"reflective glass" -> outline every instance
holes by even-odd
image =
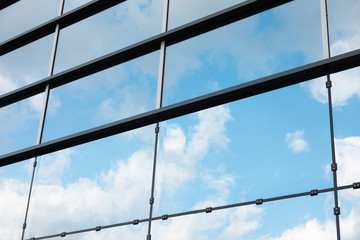
[[[169,29],[174,28],[187,23],[193,21],[211,14],[224,9],[232,6],[239,3],[244,2],[244,0],[229,0],[225,1],[209,0],[199,0],[195,1],[187,0],[170,0],[169,9]],[[164,0],[159,0],[162,1]]]
[[[162,8],[157,1],[146,1],[137,0],[133,1],[127,1],[81,21],[62,30],[60,35],[59,44],[59,51],[54,72],[59,72],[64,70],[125,47],[136,42],[160,33],[161,29]]]
[[[149,211],[149,201],[151,186],[151,172],[153,157],[154,125],[137,130],[138,135],[134,132],[118,135],[56,152],[40,157],[30,206],[27,237],[36,237],[94,227],[131,221],[148,217]],[[125,227],[129,235],[142,232],[145,224],[139,224],[139,228]],[[105,230],[100,235],[108,236],[112,232]],[[80,234],[86,239],[87,234]],[[146,133],[148,137],[143,137]]]
[[[320,17],[320,4],[315,1],[295,1],[263,13],[226,26],[183,42],[167,47],[164,90],[164,104],[168,105],[214,91],[222,89],[310,63],[322,59],[322,49]]]
[[[156,52],[114,67],[90,76],[54,89],[51,92],[49,104],[51,104],[53,113],[48,115],[45,125],[44,136],[44,141],[60,137],[117,120],[148,111],[155,108],[157,83],[157,73],[159,57],[158,52]]]
[[[29,44],[21,48],[15,50],[0,57],[0,95],[5,93],[24,86],[47,77],[48,75],[49,64],[51,56],[51,50],[53,42],[54,35],[52,34],[35,42]]]
[[[40,94],[31,98],[0,108],[0,155],[25,148],[36,144],[39,124],[44,98],[44,94]]]
[[[162,126],[163,135],[160,139],[160,152],[157,174],[157,189],[156,193],[159,199],[155,206],[156,213],[165,212],[183,211],[191,209],[197,202],[204,201],[209,198],[233,203],[309,191],[316,188],[326,188],[332,186],[332,178],[326,175],[326,170],[331,162],[331,155],[328,113],[328,107],[314,100],[306,85],[300,84],[213,108],[182,117],[166,121]]]
[[[37,26],[57,16],[59,9],[60,0],[21,0],[10,6],[0,11],[0,42],[5,41]]]
[[[93,0],[65,0],[64,9],[64,13],[65,13],[69,11],[74,10],[76,8],[80,7],[85,4],[90,2]]]
[[[338,55],[350,51],[355,50],[360,48],[360,14],[359,16],[360,8],[360,2],[356,0],[348,0],[344,2],[333,0],[328,0],[328,13],[329,29],[331,52],[332,56]]]

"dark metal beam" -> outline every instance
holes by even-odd
[[[6,41],[0,44],[0,56],[10,52],[48,35],[54,32],[57,24],[60,24],[60,30],[82,20],[94,15],[100,12],[116,5],[127,0],[94,0],[69,12],[64,14],[38,26],[25,32]]]
[[[21,0],[1,0],[0,3],[0,10],[1,10]]]
[[[77,133],[27,148],[0,156],[0,166],[4,166],[31,158],[78,145],[128,131],[162,121],[181,116],[212,107],[242,99],[302,82],[319,77],[360,66],[360,49],[354,51],[309,64],[293,69],[228,88],[198,97],[144,113],[101,126]]]
[[[54,88],[114,66],[119,64],[158,50],[162,41],[165,41],[167,46],[171,45],[215,29],[225,25],[256,14],[291,1],[293,0],[249,0],[247,1],[187,24],[137,43],[96,59],[49,77],[0,96],[0,107],[8,105],[43,92],[46,85],[50,84],[50,88]]]

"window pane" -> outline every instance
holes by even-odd
[[[136,0],[137,1],[127,1],[79,22],[64,29],[60,32],[59,45],[57,59],[55,68],[55,72],[59,72],[64,70],[125,47],[136,42],[160,33],[161,29],[161,24],[162,12],[158,5],[158,2],[149,1],[145,2]]]
[[[346,1],[346,5],[342,2],[334,0],[329,0],[328,3],[329,32],[330,37],[331,53],[332,56],[338,55],[350,51],[355,50],[360,48],[360,17],[359,13],[360,9],[360,2],[356,0],[350,0]]]
[[[59,0],[21,0],[10,6],[0,11],[0,43],[7,40],[41,24],[57,16],[59,9]]]
[[[42,93],[33,97],[10,105],[0,108],[0,155],[25,148],[36,144],[39,124],[43,104],[44,96]]]
[[[51,54],[51,50],[53,39],[53,34],[48,36],[2,56],[0,56],[0,78],[1,82],[0,91],[0,95],[5,93],[42,79],[48,76],[49,63]]]
[[[73,0],[69,1],[65,0],[64,9],[64,13],[75,9],[76,8],[81,7],[83,5],[89,3],[87,2],[91,2],[91,0]]]
[[[319,3],[315,1],[294,1],[294,2],[232,24],[172,46],[167,49],[164,90],[164,103],[168,105],[211,92],[290,69],[322,59],[322,49],[320,17]]]
[[[328,113],[328,106],[315,102],[303,84],[289,87],[253,97],[186,116],[170,120],[162,124],[162,134],[160,146],[159,167],[157,171],[157,195],[162,197],[155,206],[155,213],[190,210],[198,201],[204,201],[209,197],[230,202],[248,201],[252,200],[309,191],[313,189],[332,187],[332,179],[326,173],[326,168],[331,164],[331,155]]]
[[[151,186],[151,172],[153,157],[154,125],[139,130],[107,138],[49,154],[41,157],[38,166],[29,215],[27,237],[36,237],[94,227],[131,221],[149,217],[149,201]],[[144,232],[145,224],[141,223],[138,227],[120,227],[131,236]],[[105,237],[113,231],[104,230]],[[142,136],[147,135],[150,139]]]
[[[195,1],[187,0],[171,0],[169,6],[169,29],[174,28],[187,23],[193,21],[229,7],[239,3],[244,2],[244,0],[229,0],[225,1],[209,0],[199,0]]]
[[[158,52],[156,52],[125,63],[65,85],[52,90],[49,102],[53,108],[53,114],[49,114],[45,124],[44,137],[44,141],[60,137],[117,120],[148,111],[155,108],[157,83],[157,72],[159,57]]]

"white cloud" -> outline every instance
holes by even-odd
[[[296,131],[291,133],[287,133],[286,135],[286,139],[288,146],[294,153],[307,152],[309,151],[309,147],[308,143],[304,140],[304,130],[300,131]]]

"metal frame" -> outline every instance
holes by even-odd
[[[212,107],[249,97],[303,82],[308,80],[327,75],[329,73],[334,73],[350,69],[354,67],[360,66],[360,50],[356,50],[351,52],[326,59],[276,74],[238,85],[198,97],[140,114],[87,130],[60,138],[0,156],[0,166],[4,166],[31,158],[78,145],[142,127],[155,123],[167,120]]]
[[[339,216],[336,211],[340,211],[338,201],[338,191],[351,188],[356,189],[360,188],[360,182],[338,187],[336,174],[337,166],[335,155],[334,130],[332,111],[331,85],[330,74],[360,66],[360,49],[333,57],[330,57],[327,17],[326,0],[320,0],[322,12],[322,24],[324,55],[325,59],[269,76],[258,79],[164,107],[162,103],[166,51],[167,47],[194,37],[292,1],[293,0],[249,0],[205,17],[168,31],[169,0],[164,0],[164,9],[162,33],[72,68],[54,75],[53,72],[60,30],[125,1],[121,0],[108,1],[102,0],[95,0],[62,15],[64,0],[61,0],[59,16],[45,23],[0,44],[0,56],[55,32],[54,44],[49,69],[49,77],[43,79],[0,96],[0,108],[43,92],[45,93],[42,115],[40,120],[38,137],[36,145],[0,156],[0,167],[29,159],[34,157],[33,171],[23,228],[22,239],[26,228],[26,224],[37,160],[39,156],[146,126],[156,123],[155,136],[149,215],[148,219],[137,219],[125,222],[67,232],[34,238],[30,240],[52,238],[122,226],[149,222],[147,240],[151,240],[151,221],[164,220],[176,217],[194,214],[205,213],[209,214],[213,211],[255,204],[260,205],[269,202],[307,196],[315,196],[319,194],[330,192],[334,193],[337,239],[340,240],[340,231]],[[210,206],[205,209],[201,209],[153,217],[153,211],[156,165],[158,146],[159,123],[171,119],[213,107],[250,97],[310,80],[321,76],[327,76],[326,86],[328,90],[329,112],[331,143],[333,179],[334,188],[320,189],[315,189],[305,192],[269,198],[214,207]],[[160,56],[156,108],[147,112],[50,141],[42,143],[42,138],[45,119],[50,90],[63,85],[155,51],[160,49]],[[19,0],[9,0],[0,2],[0,10],[18,1]]]
[[[200,19],[171,30],[160,34],[119,50],[59,73],[0,96],[0,107],[8,105],[43,92],[46,85],[50,85],[51,89],[71,82],[98,72],[136,58],[142,56],[160,49],[161,42],[165,41],[167,47],[172,45],[210,31],[234,22],[251,16],[291,1],[293,0],[249,0],[242,3]],[[51,25],[55,30],[56,21]]]

